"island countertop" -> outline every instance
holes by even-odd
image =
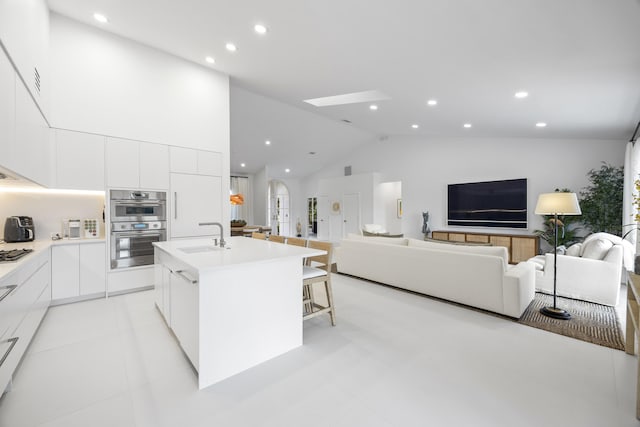
[[[323,250],[314,249],[238,236],[226,239],[226,248],[215,247],[213,238],[200,238],[175,240],[153,243],[154,246],[190,266],[200,271],[214,269],[233,267],[244,264],[266,262],[281,258],[290,257],[303,258],[325,254]]]

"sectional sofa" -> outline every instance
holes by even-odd
[[[352,234],[342,240],[336,251],[335,259],[338,272],[479,308],[512,317],[519,318],[534,298],[535,290],[535,267],[533,263],[523,262],[513,266],[508,264],[507,248],[496,246],[471,246],[429,242],[407,238],[367,237]]]

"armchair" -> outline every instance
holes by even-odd
[[[583,243],[572,246],[567,251],[568,255],[557,255],[557,294],[561,296],[593,302],[614,307],[618,303],[625,249],[620,237],[601,233],[597,233],[587,237]],[[536,263],[536,290],[545,293],[553,293],[553,276],[554,258],[553,254],[545,254],[528,260]]]

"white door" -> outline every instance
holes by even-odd
[[[342,237],[346,237],[348,233],[353,233],[360,234],[360,200],[359,194],[355,194],[347,194],[343,196],[343,209],[342,213],[343,221],[343,228],[342,226],[343,233]]]
[[[318,240],[329,240],[330,233],[329,208],[329,201],[328,196],[318,196],[317,199],[317,236]]]
[[[169,209],[171,228],[170,234],[172,238],[181,237],[191,237],[215,235],[220,234],[217,226],[198,226],[202,222],[222,222],[222,208],[221,204],[222,196],[222,182],[221,177],[171,173],[170,205]],[[226,235],[229,231],[227,226]]]

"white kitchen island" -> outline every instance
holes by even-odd
[[[322,255],[324,251],[242,237],[231,237],[224,249],[215,246],[212,238],[177,240],[155,243],[155,268],[156,304],[185,353],[198,373],[199,387],[201,389],[302,345],[302,259],[309,256]]]

